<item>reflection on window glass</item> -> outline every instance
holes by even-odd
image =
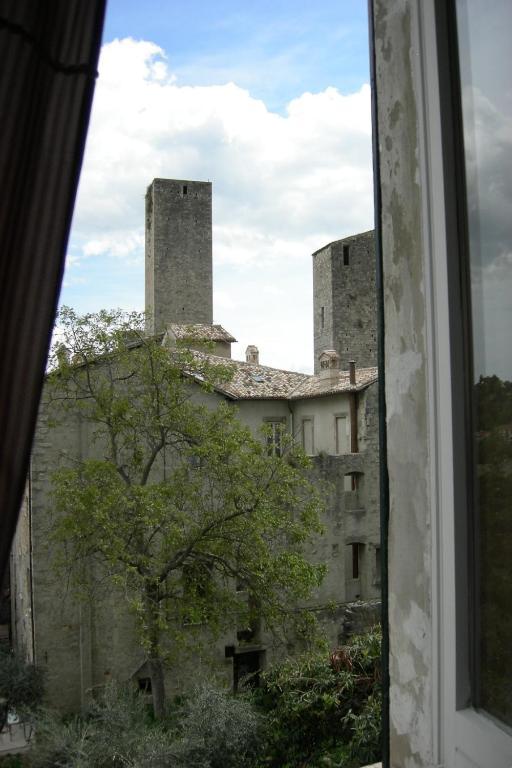
[[[474,371],[473,402],[475,437],[475,457],[474,478],[476,510],[477,626],[476,650],[477,674],[475,704],[512,726],[512,359],[512,120],[511,57],[512,3],[508,0],[483,3],[479,0],[456,0],[461,75],[468,213]]]

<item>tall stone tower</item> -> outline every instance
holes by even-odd
[[[349,361],[354,360],[357,368],[377,366],[377,333],[376,278],[374,232],[370,231],[333,242],[318,250],[313,255],[314,333],[315,374],[319,372],[319,355],[326,350],[335,350],[340,357],[340,366],[343,371],[349,369]]]
[[[146,197],[145,295],[146,312],[148,316],[147,330],[151,333],[158,333],[164,330],[168,322],[188,324],[200,323],[211,324],[213,320],[212,303],[212,183],[186,180],[154,179],[147,190]]]

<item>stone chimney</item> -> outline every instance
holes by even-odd
[[[252,364],[259,365],[259,352],[258,348],[254,345],[249,345],[246,349],[246,362]]]
[[[356,368],[355,361],[349,361],[349,377],[350,385],[355,385],[356,383]]]
[[[322,352],[319,357],[319,375],[321,379],[333,380],[337,378],[340,372],[340,358],[337,352],[331,348]]]

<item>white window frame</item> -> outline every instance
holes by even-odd
[[[449,264],[455,254],[449,252],[453,223],[447,214],[449,203],[445,182],[445,169],[443,165],[442,116],[439,86],[439,60],[436,36],[435,0],[423,0],[414,4],[419,58],[418,101],[422,106],[419,119],[420,186],[422,190],[422,214],[426,283],[424,287],[427,310],[429,377],[428,401],[431,466],[432,510],[432,564],[431,579],[433,638],[431,678],[433,714],[433,765],[448,768],[512,768],[512,734],[507,727],[468,705],[469,680],[468,647],[461,639],[466,631],[467,614],[463,608],[467,595],[461,594],[460,575],[457,571],[465,557],[464,536],[457,513],[464,491],[458,482],[461,458],[454,444],[452,427],[458,408],[453,396],[452,381],[456,364],[456,354],[447,331],[452,321]]]
[[[282,440],[287,428],[285,417],[265,417],[263,421],[266,428],[270,430],[266,437],[266,445],[269,455],[280,457],[282,454]],[[279,435],[279,439],[275,438]]]

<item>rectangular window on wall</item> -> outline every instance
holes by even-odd
[[[314,439],[313,418],[306,418],[302,420],[302,445],[304,450],[307,455],[314,455]]]
[[[281,456],[282,452],[282,439],[285,426],[285,422],[281,419],[275,420],[270,419],[265,421],[265,425],[267,432],[266,438],[267,446],[267,450],[269,455]]]
[[[335,417],[335,429],[336,451],[337,455],[345,454],[350,452],[349,426],[349,421],[345,415]]]
[[[359,543],[351,543],[352,561],[352,579],[359,579],[360,575],[361,557],[361,553],[362,545]]]

